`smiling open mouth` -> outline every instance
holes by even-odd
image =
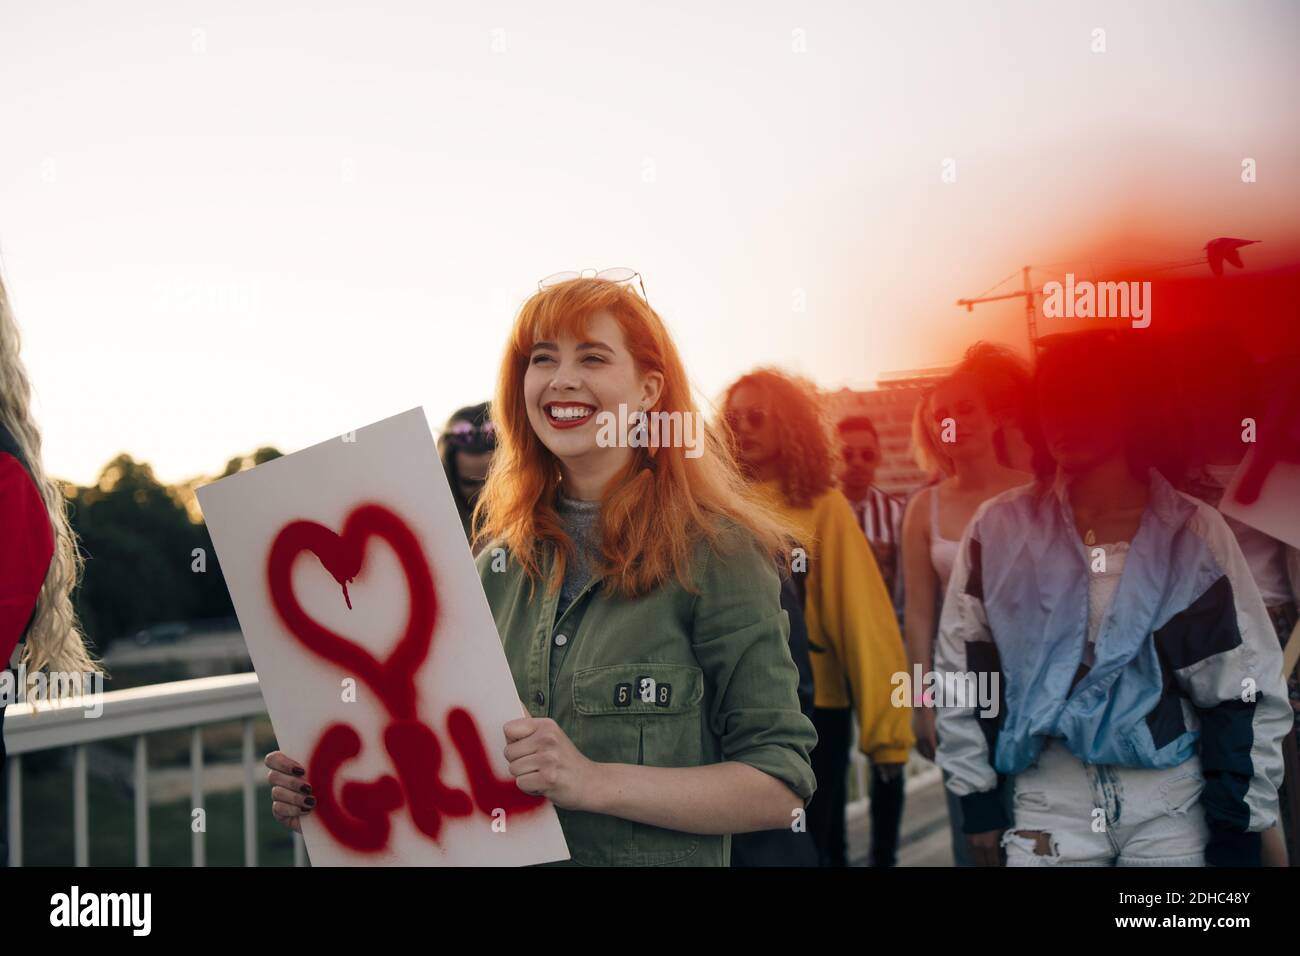
[[[595,407],[584,403],[566,402],[549,402],[544,405],[549,423],[556,428],[572,428],[584,424],[592,418],[596,411]]]

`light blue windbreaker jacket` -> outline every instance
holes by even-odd
[[[1149,504],[1131,544],[1115,595],[1098,631],[1093,667],[1074,685],[1087,642],[1091,551],[1079,538],[1063,483],[1044,493],[1034,484],[1013,489],[983,504],[967,527],[949,584],[936,646],[935,669],[945,686],[960,674],[998,672],[1001,696],[997,717],[980,717],[980,706],[949,706],[938,709],[938,763],[949,773],[948,787],[962,799],[966,833],[983,832],[1009,826],[996,793],[997,774],[1017,774],[1034,764],[1048,737],[1058,737],[1084,763],[1162,769],[1182,764],[1199,749],[1206,783],[1201,797],[1213,845],[1239,843],[1236,837],[1270,828],[1277,819],[1277,791],[1283,772],[1281,745],[1292,719],[1281,671],[1281,652],[1269,616],[1233,535],[1216,509],[1176,490],[1153,469]]]

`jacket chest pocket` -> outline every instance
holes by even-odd
[[[701,702],[703,695],[703,673],[697,666],[649,662],[600,666],[576,671],[573,683],[574,713],[574,743],[585,756],[598,762],[611,762],[667,767],[699,766],[702,762]]]
[[[573,681],[574,714],[570,736],[578,750],[593,761],[661,767],[693,767],[703,763],[701,702],[703,695],[703,673],[697,666],[648,662],[600,666],[576,671]],[[700,837],[599,814],[560,812],[572,858],[577,864],[605,866],[618,865],[651,866],[678,864],[693,857],[700,845]]]

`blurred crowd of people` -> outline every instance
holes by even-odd
[[[896,864],[912,750],[942,767],[956,865],[1113,864],[1284,864],[1297,858],[1296,725],[1300,720],[1294,641],[1284,681],[1282,652],[1295,630],[1300,592],[1300,551],[1271,534],[1217,511],[1235,472],[1253,448],[1257,471],[1293,457],[1296,398],[1293,354],[1258,354],[1246,325],[1188,322],[1174,334],[1103,330],[1044,336],[1029,362],[1007,348],[977,342],[954,368],[922,389],[914,408],[910,453],[928,479],[905,495],[884,491],[875,480],[886,453],[872,417],[855,411],[833,421],[827,399],[811,381],[776,368],[758,368],[727,387],[713,424],[761,495],[798,533],[799,548],[781,571],[792,656],[801,673],[801,705],[818,732],[811,760],[817,783],[803,840],[770,831],[733,837],[732,864],[847,865],[846,819],[851,751],[856,747],[869,762],[870,866]],[[454,412],[438,439],[443,462],[467,533],[475,545],[475,504],[489,470],[496,437],[487,403]],[[996,716],[970,701],[928,700],[909,678],[922,673],[997,675]],[[897,706],[899,674],[909,677],[907,706]],[[1248,475],[1241,494],[1258,495],[1261,481]]]
[[[910,454],[929,477],[905,496],[886,492],[876,480],[888,452],[871,417],[855,411],[835,420],[814,383],[776,368],[756,368],[727,387],[697,449],[646,445],[648,415],[699,416],[682,358],[634,270],[552,275],[522,307],[506,344],[494,400],[455,411],[437,439],[444,467],[526,716],[503,727],[505,759],[519,789],[554,803],[574,862],[601,865],[847,865],[851,751],[869,763],[870,864],[895,865],[913,752],[941,768],[957,865],[1285,865],[1300,858],[1297,655],[1300,537],[1290,480],[1300,468],[1295,271],[1254,281],[1157,287],[1163,324],[1042,335],[1029,359],[984,342],[916,396]],[[15,323],[0,288],[0,652],[20,651],[29,668],[95,669],[70,609],[78,556],[59,488],[44,473]],[[322,801],[334,816],[356,811],[309,787],[303,766],[279,750],[267,756],[274,816],[292,829]],[[635,432],[612,441],[598,419],[615,411]]]

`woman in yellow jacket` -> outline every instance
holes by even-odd
[[[762,368],[741,378],[727,390],[723,409],[740,461],[790,523],[799,529],[807,558],[803,569],[796,553],[793,571],[807,570],[801,587],[815,684],[814,722],[820,739],[812,759],[819,790],[807,813],[824,866],[846,865],[845,812],[852,714],[858,712],[858,746],[872,763],[872,865],[893,864],[903,803],[903,769],[914,742],[908,709],[891,705],[894,675],[907,672],[906,656],[890,598],[869,545],[846,499],[833,485],[835,449],[812,384],[777,371]]]

